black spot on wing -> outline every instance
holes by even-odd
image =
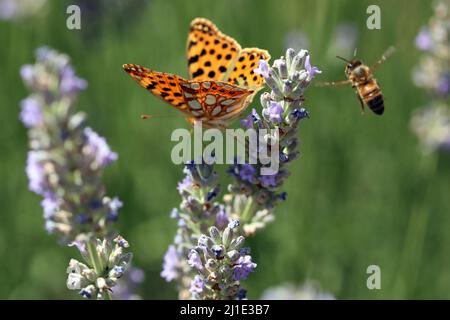
[[[188,60],[188,65],[191,65],[193,63],[198,62],[199,56],[197,55],[193,56]]]
[[[200,68],[196,70],[192,75],[194,78],[202,75],[203,73],[204,75],[204,70]]]

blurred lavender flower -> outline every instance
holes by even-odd
[[[165,279],[165,280],[169,282],[175,279],[179,276],[179,270],[178,270],[181,263],[181,256],[177,251],[173,245],[170,245],[164,257],[163,269],[161,273],[161,277]]]
[[[419,33],[416,37],[415,42],[417,48],[424,51],[428,51],[432,49],[433,45],[433,41],[431,37],[430,33],[427,28],[422,28]]]
[[[427,90],[431,95],[429,106],[417,111],[415,111],[411,119],[411,127],[413,131],[419,138],[422,149],[425,153],[430,153],[441,150],[450,151],[450,107],[449,103],[450,93],[450,6],[449,1],[436,1],[434,8],[434,15],[430,18],[429,25],[421,29],[416,39],[416,46],[421,50],[425,51],[418,67],[413,74],[413,79],[416,85]]]
[[[311,65],[309,52],[305,50],[296,51],[292,49],[288,49],[285,57],[275,60],[271,68],[266,61],[261,60],[255,73],[262,75],[272,92],[261,94],[262,116],[259,116],[255,110],[245,119],[240,122],[244,128],[253,128],[258,131],[262,129],[278,129],[278,136],[267,136],[268,148],[274,146],[279,148],[279,171],[272,174],[261,175],[261,169],[265,167],[262,163],[252,164],[235,164],[230,166],[229,173],[236,179],[229,187],[230,194],[224,197],[229,216],[241,220],[244,235],[252,235],[259,229],[263,228],[268,222],[273,220],[273,209],[278,202],[286,199],[286,193],[278,192],[285,180],[290,174],[286,168],[287,164],[299,156],[298,146],[299,142],[297,137],[299,122],[310,115],[303,106],[304,92],[316,75],[322,73],[319,69]]]
[[[264,300],[335,300],[335,297],[331,294],[326,292],[322,292],[317,284],[311,282],[307,282],[300,286],[295,286],[294,284],[288,283],[278,286],[266,289],[263,293],[261,299]]]
[[[450,97],[450,6],[448,1],[436,1],[434,8],[434,14],[430,19],[428,26],[422,28],[416,38],[416,46],[427,53],[423,57],[418,67],[414,70],[413,77],[415,84],[420,87],[426,89],[439,97],[446,98]]]
[[[35,127],[41,125],[43,122],[42,106],[40,102],[36,97],[31,96],[21,101],[21,105],[22,109],[20,115],[21,120],[27,128]]]
[[[16,20],[28,17],[37,13],[42,10],[43,7],[47,0],[0,0],[0,20]]]
[[[140,269],[135,267],[129,267],[128,272],[119,280],[115,286],[112,291],[112,297],[116,300],[140,300],[143,298],[136,293],[139,286],[141,284],[144,282],[145,276],[144,271]]]
[[[78,93],[87,87],[86,81],[77,77],[69,63],[69,57],[44,46],[36,51],[37,62],[33,65],[24,65],[20,72],[23,80],[32,93],[29,97],[23,100],[20,118],[28,130],[30,150],[27,157],[26,172],[29,179],[29,189],[43,197],[41,204],[44,212],[45,226],[48,232],[57,234],[62,242],[78,248],[86,263],[82,263],[72,259],[68,270],[69,276],[67,282],[69,289],[81,290],[80,294],[87,298],[110,298],[109,292],[126,270],[132,254],[122,254],[123,248],[128,248],[128,244],[121,236],[116,237],[113,244],[111,239],[116,233],[112,225],[118,219],[118,211],[122,205],[120,199],[107,197],[101,178],[103,169],[117,159],[117,154],[111,151],[105,139],[86,126],[85,114],[75,111],[74,106]]]
[[[120,200],[107,198],[101,180],[102,169],[117,159],[117,154],[111,151],[106,141],[85,124],[85,114],[74,111],[74,104],[77,94],[86,87],[86,81],[77,77],[69,63],[69,57],[45,47],[36,50],[37,64],[22,66],[21,75],[26,85],[33,91],[32,95],[22,101],[22,110],[19,117],[29,130],[30,148],[27,161],[26,172],[29,178],[29,189],[45,198],[42,203],[45,212],[46,228],[51,233],[57,233],[64,242],[85,241],[99,237],[111,236],[112,231],[111,226],[117,217],[117,212],[121,205]]]
[[[412,129],[419,139],[422,145],[422,150],[426,153],[442,150],[446,151],[450,151],[450,109],[444,103],[421,109],[415,112],[411,120],[411,125]]]

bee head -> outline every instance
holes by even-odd
[[[357,59],[354,59],[350,61],[349,60],[347,64],[346,63],[345,72],[348,74],[353,71],[363,63],[361,61]]]

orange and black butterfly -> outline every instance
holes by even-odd
[[[261,59],[269,61],[271,57],[267,51],[257,48],[248,48],[242,49],[237,41],[221,32],[211,21],[202,18],[192,20],[187,41],[187,52],[189,80],[183,78],[177,75],[154,71],[135,64],[128,64],[122,65],[125,71],[142,86],[156,96],[185,113],[189,122],[194,123],[200,120],[206,127],[224,128],[241,114],[251,102],[256,92],[264,86],[264,80],[262,76],[254,72]]]
[[[352,87],[356,89],[357,97],[360,102],[362,111],[364,112],[364,105],[368,106],[375,114],[382,115],[384,111],[384,99],[379,85],[373,75],[373,71],[395,51],[395,47],[390,47],[376,63],[370,68],[360,60],[355,58],[350,61],[340,56],[336,57],[346,62],[345,73],[347,77],[347,80],[322,83],[322,86],[352,85]]]

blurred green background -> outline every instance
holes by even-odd
[[[245,283],[251,298],[258,298],[265,288],[287,282],[301,283],[310,278],[318,281],[323,289],[340,299],[419,298],[450,298],[450,246],[449,157],[422,156],[408,124],[412,110],[427,103],[427,95],[413,86],[410,74],[420,55],[414,47],[414,38],[421,26],[426,23],[432,11],[430,1],[323,1],[234,0],[230,1],[75,1],[48,1],[39,13],[18,21],[0,21],[0,148],[0,299],[77,298],[77,294],[65,288],[65,269],[71,257],[79,258],[76,249],[59,246],[55,237],[45,234],[39,196],[28,191],[24,170],[27,148],[26,131],[18,119],[19,102],[28,94],[19,76],[20,65],[33,62],[35,48],[45,44],[70,55],[78,75],[89,82],[89,88],[79,97],[78,108],[88,113],[90,125],[107,139],[113,150],[119,153],[119,160],[106,170],[104,178],[110,196],[118,195],[124,203],[118,228],[132,246],[134,264],[145,271],[146,279],[139,294],[148,299],[176,298],[175,288],[160,278],[162,258],[175,233],[175,221],[169,218],[169,211],[179,204],[180,198],[175,188],[182,175],[181,168],[172,164],[170,135],[173,129],[187,124],[176,112],[137,86],[122,70],[122,63],[136,63],[158,70],[186,76],[185,43],[190,20],[198,16],[208,17],[245,47],[257,46],[268,49],[274,59],[284,54],[287,33],[293,42],[307,36],[313,64],[323,70],[317,81],[335,80],[344,78],[342,61],[336,60],[335,55],[350,55],[354,48],[335,47],[335,31],[341,24],[352,24],[357,30],[358,56],[368,63],[375,62],[390,45],[395,45],[398,51],[375,73],[386,99],[386,112],[381,118],[368,111],[363,117],[352,88],[327,88],[311,87],[306,93],[306,105],[312,117],[301,124],[302,157],[291,166],[292,174],[284,188],[288,193],[288,200],[277,208],[275,222],[249,241],[258,269]],[[80,4],[82,11],[82,29],[71,31],[66,28],[67,4]],[[382,274],[382,290],[368,290],[366,268],[372,264],[380,265]],[[381,30],[368,30],[366,9],[372,3],[381,7]],[[174,117],[142,122],[138,116],[143,113],[166,114]],[[259,108],[257,98],[252,106]]]

